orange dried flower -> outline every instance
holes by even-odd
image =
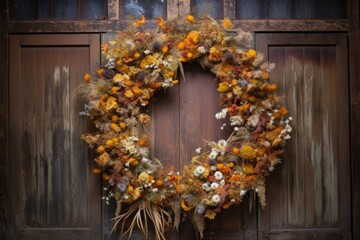
[[[186,18],[187,21],[191,23],[194,23],[195,21],[195,20],[194,16],[191,15],[187,15]]]
[[[99,147],[98,145],[97,152],[99,153],[103,153],[105,151],[105,147],[101,145]]]
[[[102,176],[103,180],[107,181],[111,178],[108,174],[104,173],[102,173]]]
[[[162,17],[158,17],[157,19],[158,23],[158,25],[160,28],[164,27],[165,23],[164,19]]]
[[[222,25],[224,28],[229,29],[233,27],[233,25],[229,18],[224,18],[222,21]]]
[[[101,169],[97,168],[93,168],[93,172],[94,174],[98,174],[101,173]]]
[[[145,20],[146,20],[144,16],[143,15],[137,20],[136,21],[134,24],[136,27],[142,26],[145,22]]]
[[[84,76],[84,78],[85,82],[89,82],[91,78],[91,75],[88,73],[87,72]]]
[[[100,76],[101,76],[105,73],[104,69],[101,68],[97,70],[97,74]]]

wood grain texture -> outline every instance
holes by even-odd
[[[10,197],[11,225],[11,239],[46,239],[77,239],[81,236],[86,236],[90,239],[95,239],[100,236],[101,217],[100,190],[100,179],[92,173],[89,152],[85,144],[79,136],[87,131],[89,127],[88,120],[79,117],[78,113],[83,110],[84,102],[74,90],[82,81],[84,74],[94,67],[99,58],[99,36],[83,35],[82,47],[78,45],[79,36],[75,36],[73,43],[71,35],[58,37],[53,43],[50,37],[48,42],[35,44],[37,37],[13,35],[11,39],[11,60],[12,66],[10,70],[10,136],[10,185],[12,189]],[[63,43],[56,46],[57,42],[67,42],[66,47]]]
[[[106,20],[90,20],[86,21],[9,21],[8,28],[9,33],[20,33],[39,32],[44,33],[48,32],[52,33],[57,32],[72,32],[74,33],[79,32],[90,33],[115,32],[123,30],[130,23],[125,20],[114,21]],[[349,20],[304,20],[282,19],[265,19],[261,20],[233,20],[235,27],[241,27],[244,31],[265,32],[271,31],[282,32],[305,32],[309,31],[328,32],[345,32],[349,30]],[[186,0],[179,1],[179,15],[182,16],[189,12],[190,8],[185,5]],[[150,25],[156,26],[156,20],[149,20]]]
[[[175,18],[179,16],[179,7],[178,0],[167,0],[166,3],[167,10],[166,17],[168,19],[170,19]]]
[[[349,7],[350,28],[349,37],[349,65],[350,87],[350,112],[351,146],[351,164],[352,170],[351,174],[352,182],[352,225],[353,239],[360,239],[360,217],[360,166],[360,151],[358,146],[360,146],[360,125],[359,127],[360,119],[360,66],[360,0],[349,0]]]
[[[223,1],[224,7],[224,18],[235,19],[236,19],[236,0],[225,0]]]
[[[9,64],[8,55],[8,34],[7,30],[8,16],[7,1],[1,1],[0,4],[0,70],[1,73],[0,76],[0,239],[8,240],[9,236],[9,194],[10,190],[9,185],[9,165],[8,146],[9,132],[8,125],[9,127],[8,108],[9,97],[8,86],[8,68]]]
[[[119,0],[109,0],[107,1],[108,11],[108,20],[119,20],[119,13],[120,11]]]
[[[294,117],[292,138],[288,143],[283,165],[278,168],[273,175],[269,177],[268,186],[279,186],[276,188],[269,188],[267,193],[268,209],[260,214],[260,222],[265,222],[260,228],[260,236],[264,239],[292,239],[302,235],[306,240],[316,236],[320,239],[350,239],[350,194],[349,117],[348,86],[346,37],[342,35],[294,34],[258,34],[257,39],[258,50],[263,51],[270,61],[276,63],[277,67],[272,74],[272,81],[277,82],[279,87],[278,94],[282,96],[281,101],[289,108],[290,114]],[[308,231],[309,228],[324,228],[317,233]],[[327,234],[325,227],[329,230]]]

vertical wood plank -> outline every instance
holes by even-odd
[[[304,202],[304,161],[304,149],[297,149],[296,155],[292,155],[293,159],[289,162],[288,169],[289,173],[288,178],[288,189],[289,193],[288,198],[288,224],[294,226],[302,226],[304,222],[304,211],[305,207]],[[286,57],[287,67],[291,72],[289,77],[293,82],[287,85],[288,88],[293,88],[292,93],[294,94],[286,96],[293,96],[296,92],[299,94],[295,94],[295,103],[297,115],[297,119],[299,123],[297,128],[299,135],[298,139],[296,137],[297,146],[305,146],[305,139],[300,134],[303,134],[306,122],[304,117],[309,114],[309,110],[303,105],[303,101],[308,99],[307,92],[305,89],[303,78],[303,69],[302,48],[288,47],[285,50]]]
[[[224,18],[235,19],[236,19],[236,0],[223,0],[224,10]]]
[[[178,7],[180,8],[178,8],[179,16],[183,16],[190,13],[191,11],[191,0],[178,0],[178,5],[179,3]]]
[[[336,81],[336,66],[333,60],[335,57],[335,49],[333,48],[322,47],[320,51],[320,64],[323,90],[326,95],[322,99],[322,105],[324,113],[322,117],[323,129],[322,133],[324,142],[322,151],[323,157],[322,161],[323,175],[323,225],[328,226],[336,226],[338,222],[338,173],[337,173],[339,164],[335,161],[339,161],[339,158],[347,157],[338,155],[342,151],[338,149],[340,137],[337,130],[340,127],[337,115],[343,113],[342,108],[345,106],[337,106],[338,99],[330,96],[336,96],[343,91],[341,91],[342,87]],[[342,141],[346,141],[346,139],[341,139]]]
[[[10,48],[13,49],[10,59],[10,67],[9,98],[9,102],[13,103],[12,114],[9,114],[9,135],[11,135],[15,142],[20,143],[20,118],[15,116],[20,116],[21,111],[20,108],[20,97],[16,90],[20,87],[20,73],[17,67],[15,67],[19,65],[20,55],[19,36],[11,36],[9,40]],[[17,212],[15,206],[23,210],[20,203],[23,196],[15,191],[10,191],[10,199],[14,199],[10,207],[10,213]],[[19,170],[20,168],[19,161],[9,161],[9,185],[10,183],[10,176],[19,176]],[[17,146],[9,144],[9,158],[20,159],[20,152],[15,151]],[[18,214],[10,219],[10,226],[17,226],[21,225],[22,220]],[[20,189],[20,181],[12,181],[11,185],[13,189]]]
[[[8,106],[9,100],[9,80],[8,76],[9,68],[8,69],[9,64],[8,51],[9,47],[8,36],[8,10],[7,1],[1,1],[0,4],[0,63],[0,72],[2,73],[0,76],[0,239],[8,240],[9,236],[9,196],[10,192],[9,183],[9,146],[8,142],[9,136],[9,110]]]
[[[360,0],[348,0],[348,9],[350,26],[349,39],[349,66],[350,88],[349,87],[350,95],[350,127],[351,131],[350,135],[351,149],[350,153],[351,157],[351,190],[352,194],[351,198],[352,202],[352,226],[360,226],[360,204],[354,204],[360,202],[360,160],[360,152],[358,148],[360,145],[360,127],[358,123],[360,122],[360,45]],[[353,239],[360,239],[360,227],[352,227],[352,235]]]
[[[321,121],[318,121],[323,114],[321,104],[321,98],[323,97],[320,90],[323,86],[323,80],[320,76],[320,52],[319,48],[313,47],[306,47],[304,50],[304,79],[307,84],[305,91],[308,91],[311,96],[306,107],[309,109],[310,114],[306,116],[306,122],[312,123],[307,125],[304,133],[307,137],[306,142],[307,140],[305,159],[307,159],[305,167],[305,184],[306,192],[305,190],[306,204],[306,226],[318,226],[322,221],[322,191],[318,191],[322,188],[322,169],[321,165],[322,161],[322,129],[323,129]]]
[[[20,143],[15,150],[21,152],[21,163],[22,165],[19,172],[20,174],[19,179],[23,188],[23,199],[21,199],[25,213],[24,216],[23,223],[34,227],[38,226],[36,216],[38,206],[35,192],[36,180],[35,172],[36,170],[35,166],[36,158],[36,133],[35,124],[36,120],[35,109],[36,98],[33,94],[36,90],[36,71],[35,73],[36,65],[36,50],[29,48],[25,48],[21,50],[21,65],[25,67],[20,69],[21,79],[25,79],[27,80],[20,83],[20,88],[18,92],[20,96],[20,105],[22,120],[22,122],[19,126],[21,133]]]
[[[279,191],[278,189],[287,189],[287,181],[282,180],[287,178],[287,172],[286,170],[289,163],[285,160],[287,155],[285,155],[282,162],[282,167],[278,167],[271,175],[267,181],[267,186],[278,186],[275,188],[267,188],[267,203],[269,207],[270,215],[270,220],[271,228],[279,228],[287,224],[287,205],[287,191]],[[281,102],[286,105],[287,98],[285,99],[287,88],[286,89],[288,79],[285,76],[285,71],[281,70],[286,68],[285,63],[285,49],[282,47],[269,47],[269,60],[277,65],[275,69],[271,74],[270,81],[276,83],[278,87],[277,92],[280,97],[281,95]],[[291,149],[287,149],[286,154],[288,154]],[[260,212],[264,212],[261,209]],[[275,210],[273,214],[273,209]]]
[[[120,9],[119,0],[109,0],[107,1],[108,11],[108,20],[119,20],[119,15]]]
[[[166,18],[170,19],[175,18],[178,16],[179,16],[179,0],[167,0],[166,3],[166,9],[167,7],[166,14]]]

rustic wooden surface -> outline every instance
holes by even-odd
[[[9,132],[8,125],[9,125],[8,118],[8,99],[9,95],[8,90],[8,44],[7,21],[7,5],[6,1],[0,1],[0,71],[0,140],[0,239],[4,239],[6,240],[9,236],[9,189],[9,183],[8,174],[9,170],[8,147]]]
[[[100,178],[92,174],[91,163],[86,144],[80,139],[80,135],[89,129],[88,121],[78,115],[83,109],[84,102],[75,90],[83,80],[83,75],[91,69],[95,69],[99,57],[100,43],[99,35],[84,35],[53,36],[41,35],[46,41],[41,41],[38,36],[23,36],[15,35],[11,36],[10,73],[10,136],[10,186],[12,190],[10,194],[11,239],[65,239],[77,239],[81,236],[85,236],[89,239],[96,239],[100,236],[101,222]]]
[[[259,51],[263,51],[270,61],[278,64],[270,79],[279,84],[278,93],[294,118],[292,139],[287,143],[287,151],[282,165],[269,177],[268,186],[277,186],[276,188],[268,187],[267,196],[268,203],[267,208],[264,212],[260,212],[260,237],[275,239],[293,239],[302,235],[306,239],[312,239],[316,237],[322,239],[351,239],[350,216],[350,168],[349,115],[347,61],[347,53],[346,36],[342,34],[285,34],[260,34],[256,37]],[[318,231],[308,231],[316,227]]]
[[[349,37],[349,65],[350,87],[350,105],[351,109],[350,113],[350,127],[351,131],[350,135],[351,143],[351,165],[352,171],[351,175],[352,179],[352,217],[353,235],[353,239],[360,239],[360,173],[360,152],[359,148],[360,144],[360,83],[360,13],[360,0],[349,0],[349,7],[350,28]]]
[[[115,32],[123,30],[130,23],[124,20],[115,21],[105,20],[90,20],[86,21],[12,21],[8,23],[10,33],[20,33],[69,32]],[[312,31],[327,32],[330,30],[333,32],[345,32],[349,30],[349,20],[315,20],[311,19],[305,20],[280,19],[264,20],[252,20],[233,20],[235,27],[241,27],[244,31],[265,32],[269,31],[284,32],[297,32],[295,31],[303,32]],[[179,10],[180,14],[187,11],[184,8],[182,3],[179,3]],[[157,20],[150,20],[147,22],[152,22],[152,26],[156,25]]]
[[[214,79],[213,74],[196,64],[185,64],[185,80],[181,78],[179,85],[155,95],[154,103],[152,107],[154,122],[154,128],[153,132],[154,140],[154,155],[167,165],[173,165],[181,171],[184,165],[189,164],[196,148],[205,146],[207,140],[212,140],[217,141],[221,139],[227,139],[230,133],[227,129],[221,130],[220,128],[223,122],[215,119],[215,114],[221,110],[219,103],[219,96],[217,92],[217,83]],[[214,222],[208,221],[206,224],[205,239],[253,239],[256,235],[256,210],[249,214],[249,208],[247,200],[242,206],[225,211],[222,215],[217,217]],[[181,224],[180,239],[195,239],[196,235],[191,225],[188,221]],[[173,234],[171,239],[177,239],[176,235]]]

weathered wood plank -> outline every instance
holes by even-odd
[[[9,111],[8,107],[9,99],[9,85],[8,87],[9,81],[8,77],[9,67],[8,50],[9,46],[7,29],[8,17],[7,5],[7,1],[1,1],[0,4],[0,62],[2,63],[0,66],[0,72],[2,73],[0,76],[0,239],[8,240],[9,234],[9,196],[10,192],[9,183],[9,146],[8,142],[9,136]]]
[[[236,19],[236,0],[225,0],[223,1],[224,9],[224,18],[235,19]]]
[[[285,224],[287,224],[287,208],[282,206],[287,206],[287,191],[278,191],[278,189],[287,189],[287,181],[283,181],[287,178],[287,173],[286,169],[288,168],[289,162],[284,160],[281,167],[280,165],[271,175],[267,180],[266,185],[269,186],[277,186],[276,188],[268,187],[266,195],[267,204],[269,207],[269,214],[272,220],[268,220],[272,228],[279,228]],[[281,102],[286,105],[287,98],[285,100],[284,96],[291,93],[285,91],[293,91],[293,88],[286,88],[288,83],[285,74],[285,72],[281,70],[285,68],[285,49],[281,47],[270,47],[268,51],[269,53],[269,61],[276,63],[276,68],[271,74],[271,82],[277,83],[278,87],[277,91],[279,96],[281,96]],[[285,154],[292,154],[290,153],[295,151],[293,149],[289,149],[289,145]],[[276,214],[271,211],[272,209],[276,209]],[[296,139],[296,135],[292,135],[292,139]],[[261,215],[264,210],[259,210]],[[291,114],[295,111],[290,110]],[[286,159],[286,155],[283,158]]]
[[[166,3],[167,10],[166,13],[166,17],[167,19],[176,18],[179,14],[179,7],[178,0],[167,0]]]
[[[290,113],[294,117],[292,138],[288,143],[285,158],[285,166],[288,176],[287,200],[283,203],[278,203],[280,197],[279,189],[284,189],[280,183],[276,191],[271,189],[269,195],[269,209],[261,216],[260,222],[267,222],[266,218],[269,217],[270,224],[260,227],[260,236],[265,239],[269,237],[276,239],[293,239],[299,236],[312,236],[306,228],[320,228],[326,226],[329,232],[338,232],[333,235],[327,232],[312,235],[322,237],[327,236],[342,239],[350,239],[350,182],[349,133],[348,102],[347,61],[346,37],[342,34],[330,34],[326,35],[312,34],[258,34],[257,39],[257,44],[270,58],[271,63],[275,60],[278,65],[272,77],[279,77],[279,72],[285,73],[285,101]],[[278,215],[286,212],[277,208],[287,207],[287,215],[285,219]],[[274,177],[280,177],[280,173],[270,177],[270,184]],[[279,58],[285,59],[285,63],[279,64]],[[283,87],[280,82],[279,87],[280,95]],[[300,232],[295,231],[294,227],[298,228]],[[271,214],[275,211],[277,215]],[[284,55],[280,52],[285,51]],[[271,234],[275,231],[276,235]]]
[[[345,113],[343,108],[347,108],[347,105],[343,101],[340,107],[339,105],[340,95],[344,93],[342,85],[347,83],[338,84],[336,76],[336,62],[333,61],[336,57],[334,47],[324,47],[320,49],[320,65],[323,94],[322,101],[322,107],[323,115],[321,116],[322,120],[322,135],[323,142],[322,153],[323,199],[322,206],[323,204],[322,221],[324,226],[337,226],[339,212],[338,208],[339,204],[338,197],[338,172],[337,174],[340,159],[347,159],[342,161],[348,161],[347,153],[338,148],[339,146],[339,141],[348,141],[346,136],[340,133],[338,129],[342,127],[341,131],[348,132],[346,127],[348,123],[340,124],[338,115]],[[348,119],[345,116],[343,118]]]
[[[119,20],[119,10],[120,12],[119,0],[108,0],[107,4],[108,8],[108,20]]]
[[[91,33],[116,32],[123,30],[129,25],[129,22],[125,20],[114,21],[106,20],[90,20],[88,21],[38,21],[34,22],[26,21],[11,21],[8,25],[9,33],[27,33],[31,32],[34,33],[39,32],[43,33],[70,32],[76,33],[77,32]],[[244,30],[248,31],[261,32],[275,31],[278,32],[305,32],[309,31],[328,32],[330,31],[335,32],[345,32],[349,30],[349,20],[315,20],[311,19],[305,20],[280,19],[262,20],[250,20],[233,20],[235,27],[240,27]],[[186,5],[189,0],[183,0],[179,2],[179,15],[182,16],[185,14],[189,13],[190,5]],[[155,27],[157,23],[157,20],[148,20],[149,24],[147,25]]]
[[[349,66],[350,88],[349,87],[350,95],[350,127],[351,131],[350,135],[351,149],[350,153],[351,155],[351,166],[352,204],[352,226],[360,226],[360,204],[356,204],[360,202],[360,160],[360,152],[358,146],[360,146],[360,90],[360,39],[360,0],[349,0],[349,17],[350,21],[349,42]],[[360,227],[352,227],[353,239],[360,239]]]
[[[15,137],[9,140],[12,146],[11,185],[14,193],[9,197],[13,204],[11,210],[12,222],[12,237],[26,239],[63,239],[65,235],[70,239],[79,239],[79,236],[95,239],[100,235],[101,224],[100,179],[91,173],[91,167],[95,164],[87,162],[89,158],[87,146],[80,138],[81,133],[86,133],[88,125],[86,121],[80,122],[78,114],[83,108],[84,102],[74,90],[82,82],[84,73],[95,67],[100,57],[99,35],[83,35],[83,42],[79,47],[77,38],[71,43],[71,35],[59,37],[56,41],[68,42],[68,46],[62,45],[58,46],[50,41],[45,44],[36,46],[29,35],[21,41],[22,36],[12,36],[13,48],[11,58],[13,66],[11,77],[10,94],[11,92],[10,107],[15,109],[10,114],[10,118],[15,121],[10,125],[10,131]]]

